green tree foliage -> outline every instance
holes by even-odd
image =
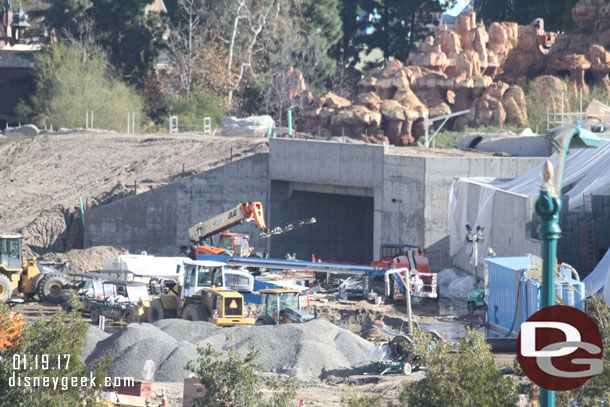
[[[26,321],[21,338],[17,346],[4,348],[0,353],[0,387],[2,394],[0,403],[4,406],[25,407],[53,407],[96,406],[95,400],[101,388],[102,373],[100,369],[94,374],[96,387],[80,387],[81,377],[91,378],[88,368],[79,358],[86,341],[87,324],[78,313],[59,311],[49,320],[43,318],[32,321]],[[50,386],[30,387],[25,384],[25,377],[46,377]],[[0,303],[0,315],[5,316],[10,315],[10,309]],[[71,377],[77,377],[80,385],[72,386]],[[23,369],[23,361],[27,361],[26,369]],[[42,363],[48,356],[48,364]],[[14,360],[19,369],[14,368]]]
[[[305,2],[305,7],[304,11],[305,23],[302,29],[304,38],[316,38],[316,43],[317,51],[315,55],[315,60],[311,64],[315,68],[305,70],[307,83],[315,90],[319,90],[324,87],[324,83],[335,71],[336,67],[336,63],[330,54],[331,48],[335,46],[340,39],[342,30],[342,21],[339,8],[339,0],[319,0],[312,2]],[[307,43],[298,52],[303,56],[307,56]],[[294,60],[299,61],[298,54]]]
[[[399,398],[401,405],[412,407],[430,407],[434,406],[455,407],[511,407],[517,405],[518,395],[516,382],[512,379],[503,376],[500,368],[496,366],[489,346],[486,342],[484,334],[468,329],[465,337],[460,340],[459,351],[455,354],[450,353],[445,342],[437,342],[434,349],[426,353],[425,363],[426,369],[426,377],[418,382],[406,382]]]
[[[84,61],[79,50],[62,44],[58,44],[46,48],[35,56],[33,72],[36,90],[26,101],[21,101],[16,108],[16,114],[23,123],[32,120],[38,125],[51,124],[56,128],[61,127],[75,128],[84,127],[86,111],[94,111],[94,127],[120,131],[125,129],[125,121],[128,112],[135,112],[139,121],[143,119],[143,103],[139,95],[131,88],[112,76],[103,54],[97,54]]]
[[[383,403],[382,396],[378,395],[372,396],[363,396],[352,390],[344,393],[341,397],[341,407],[382,407]]]
[[[199,357],[196,362],[191,361],[188,365],[189,370],[195,373],[207,390],[205,397],[195,401],[194,406],[217,407],[224,407],[228,406],[237,407],[291,407],[295,405],[296,389],[296,382],[293,376],[287,379],[273,379],[262,377],[263,366],[256,361],[261,353],[253,347],[243,359],[235,347],[230,347],[226,359],[209,344],[198,349]],[[271,394],[265,396],[262,391],[263,386],[271,390]]]
[[[188,97],[182,97],[170,99],[168,111],[172,115],[177,115],[179,118],[179,124],[202,125],[204,117],[210,117],[212,121],[212,127],[221,127],[220,119],[226,115],[226,110],[224,107],[222,98],[212,93],[202,91],[196,88]]]
[[[55,28],[61,37],[65,31],[77,36],[79,24],[87,18],[95,20],[96,39],[107,50],[111,63],[121,70],[124,76],[135,84],[151,69],[155,54],[156,38],[160,37],[161,19],[157,13],[151,13],[146,17],[144,10],[151,0],[59,0],[53,2],[50,8],[41,12],[45,19],[44,23],[49,28]]]
[[[567,392],[557,392],[557,407],[570,407],[574,406],[587,407],[594,407],[606,405],[610,399],[610,369],[608,368],[610,361],[610,308],[600,299],[594,298],[586,301],[586,311],[588,316],[592,318],[598,327],[602,336],[603,350],[604,369],[602,373],[593,377],[584,385],[574,390]]]
[[[443,7],[439,1],[433,0],[425,0],[421,1],[415,0],[364,0],[362,5],[365,17],[360,26],[365,34],[359,35],[358,40],[364,44],[369,52],[376,48],[382,49],[385,60],[392,57],[402,61],[406,60],[411,50],[415,48],[418,42],[430,34],[430,27],[438,25],[437,14],[443,12]]]
[[[535,1],[525,0],[477,0],[474,5],[480,19],[481,18],[488,24],[495,21],[513,21],[523,25],[529,24],[536,18],[543,18],[545,23],[545,29],[548,31],[566,31],[575,28],[571,11],[578,0],[539,0]]]

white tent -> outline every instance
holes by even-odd
[[[477,218],[473,227],[480,226],[490,231],[494,219],[493,210],[494,195],[496,191],[501,190],[524,196],[538,195],[542,182],[542,173],[544,162],[517,178],[509,180],[479,177],[475,178],[456,178],[453,182],[450,194],[450,255],[454,256],[467,246],[464,236],[464,226],[467,222],[467,211],[468,205],[478,205]],[[564,165],[564,174],[562,186],[563,196],[568,198],[570,211],[581,207],[583,194],[610,195],[610,141],[602,139],[601,144],[596,149],[577,149],[570,151],[566,158]],[[468,202],[470,185],[481,186],[477,202]],[[489,238],[479,246],[479,264],[483,264],[483,260],[486,255],[489,243]],[[556,153],[549,158],[557,171],[558,154]]]
[[[601,296],[603,292],[603,297],[606,303],[610,305],[610,250],[608,250],[602,259],[595,268],[583,281],[585,284],[586,293],[587,297],[592,296]]]

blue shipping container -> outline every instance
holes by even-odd
[[[486,298],[488,306],[488,312],[487,321],[490,327],[507,336],[517,336],[519,332],[521,323],[525,322],[533,313],[540,309],[541,303],[541,282],[538,277],[541,263],[538,257],[530,255],[519,257],[489,258],[485,259],[485,266],[488,272],[488,293]],[[579,280],[577,274],[564,267],[561,271],[561,276],[556,277],[556,295],[567,305],[572,306],[584,311],[584,283]]]

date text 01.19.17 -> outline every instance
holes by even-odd
[[[13,370],[67,370],[69,367],[71,354],[51,355],[44,354],[38,355],[16,354],[13,357],[12,364]]]

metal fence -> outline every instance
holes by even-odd
[[[211,122],[211,117],[204,117],[202,124],[179,124],[179,116],[170,116],[169,119],[169,130],[168,128],[170,134],[191,133],[212,135]]]

